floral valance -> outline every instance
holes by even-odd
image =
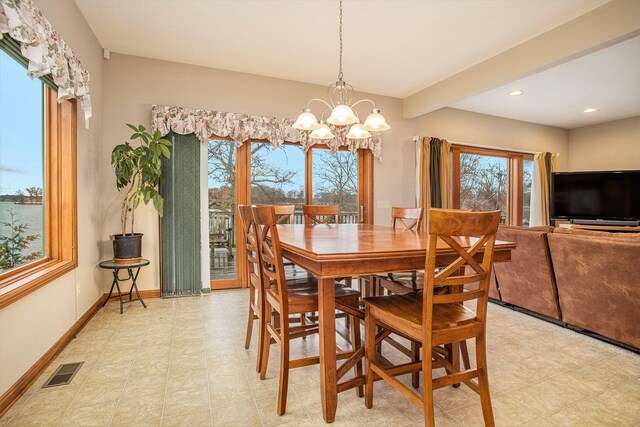
[[[54,82],[58,87],[58,100],[77,98],[85,115],[85,124],[88,129],[91,113],[91,104],[89,90],[89,73],[82,65],[71,49],[54,29],[38,8],[33,4],[32,0],[0,0],[0,40],[5,33],[20,43],[22,55],[28,60],[28,75],[33,78],[51,74]]]
[[[350,151],[355,153],[359,148],[370,149],[376,159],[381,159],[381,151],[382,141],[379,135],[360,140],[347,139],[345,131],[331,128],[336,137],[330,140],[317,140],[308,138],[307,134],[292,127],[294,120],[287,118],[278,118],[267,116],[254,116],[243,114],[200,109],[152,105],[152,131],[159,130],[164,136],[171,131],[180,134],[194,133],[202,143],[206,143],[212,136],[230,137],[239,145],[248,140],[253,139],[268,140],[275,149],[285,142],[291,142],[300,143],[306,150],[315,144],[325,144],[334,152],[342,146],[346,146]]]

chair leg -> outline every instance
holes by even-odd
[[[365,350],[366,360],[365,364],[366,370],[365,404],[368,409],[372,408],[373,402],[373,396],[374,374],[371,368],[371,364],[375,356],[375,345],[376,329],[377,331],[375,320],[369,313],[368,308],[365,312]]]
[[[462,359],[464,369],[467,370],[471,368],[470,361],[467,344],[466,340],[460,342],[461,357]]]
[[[354,316],[349,316],[348,319],[350,319],[349,326],[351,334],[351,339],[352,349],[354,352],[361,348],[361,339],[360,322],[358,318]],[[354,375],[358,377],[362,376],[363,372],[363,364],[362,360],[358,361],[354,367]],[[364,394],[363,386],[356,387],[357,396],[361,398]]]
[[[265,301],[259,298],[259,310],[258,321],[259,325],[258,338],[258,348],[256,366],[256,372],[260,373],[262,364],[265,341],[265,336],[269,339],[268,346],[270,342],[270,338],[268,333],[266,329]]]
[[[289,364],[290,358],[290,340],[289,331],[288,316],[282,315],[280,338],[281,338],[280,359],[280,373],[278,397],[277,410],[278,415],[284,415],[286,408],[288,389]]]
[[[495,425],[491,402],[487,368],[486,349],[486,344],[484,336],[480,336],[476,338],[476,360],[478,369],[482,369],[482,373],[478,378],[480,393],[481,404],[485,426],[492,427]]]
[[[432,350],[430,345],[422,345],[422,354],[423,396],[423,409],[425,426],[429,426],[431,427],[435,426],[435,420],[432,381],[432,356],[431,352]]]
[[[266,378],[266,374],[268,367],[269,356],[270,352],[271,336],[269,332],[266,327],[271,321],[272,316],[271,313],[271,307],[267,304],[265,304],[264,315],[264,329],[262,329],[262,342],[261,347],[262,353],[261,359],[260,374],[260,379],[263,380]]]
[[[413,355],[412,360],[414,362],[418,362],[420,359],[420,351],[421,346],[417,343],[412,341],[411,344],[411,351]],[[412,372],[412,384],[413,388],[418,389],[420,386],[420,372]]]
[[[250,345],[252,334],[254,315],[255,316],[252,306],[255,301],[255,289],[253,286],[249,286],[249,294],[250,292],[249,299],[248,316],[246,336],[245,343],[245,349],[249,349]]]

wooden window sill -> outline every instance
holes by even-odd
[[[77,268],[78,264],[76,260],[49,260],[35,265],[5,279],[0,281],[0,310],[52,281]]]

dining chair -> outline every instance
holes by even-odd
[[[280,375],[277,411],[279,415],[285,414],[286,407],[289,369],[320,363],[319,356],[308,357],[290,360],[290,340],[302,337],[318,332],[318,323],[304,323],[297,326],[290,326],[289,316],[318,311],[318,284],[316,278],[310,278],[303,282],[298,282],[293,286],[288,286],[285,278],[282,254],[274,208],[270,206],[255,206],[252,208],[258,237],[258,259],[262,273],[262,287],[265,305],[264,314],[265,333],[263,337],[260,378],[264,379],[267,373],[271,339],[280,344]],[[335,282],[336,308],[344,311],[345,307],[351,312],[359,308],[360,292]],[[350,339],[351,351],[338,350],[337,359],[348,358],[361,347],[360,328],[352,325],[360,325],[359,320],[356,316],[350,315]],[[360,362],[354,366],[355,375],[362,375],[362,363]],[[362,394],[361,387],[357,393]]]
[[[365,298],[365,333],[366,373],[365,404],[368,409],[373,406],[373,381],[381,377],[424,411],[425,425],[434,426],[433,390],[446,386],[463,383],[479,394],[485,425],[494,425],[489,386],[486,353],[486,320],[490,274],[492,267],[496,234],[500,220],[500,211],[479,213],[440,209],[429,209],[428,244],[425,271],[425,284],[423,292]],[[376,329],[380,326],[405,336],[422,345],[422,361],[391,367],[375,360]],[[476,369],[466,368],[461,371],[444,356],[439,347],[476,338]],[[417,393],[394,376],[411,372],[418,369],[423,372],[422,395]],[[438,250],[449,249],[457,258],[436,273],[436,254]],[[431,380],[433,368],[445,368],[446,375]],[[479,282],[479,287],[474,290],[465,290],[463,285]],[[473,271],[461,276],[455,274],[468,265]],[[476,301],[475,311],[465,307],[464,302]],[[438,288],[445,288],[449,292],[441,294],[433,292]]]
[[[390,293],[405,293],[417,290],[422,287],[424,277],[423,272],[413,271],[405,272],[389,273],[386,275],[379,275],[374,278],[378,294],[384,290]],[[392,210],[391,228],[395,230],[399,229],[409,231],[418,232],[422,222],[423,216],[423,208],[409,208],[393,207]]]
[[[339,224],[339,220],[338,216],[339,210],[338,206],[318,205],[303,205],[302,208],[304,216],[304,221],[306,225],[327,224],[333,219],[335,224]]]
[[[274,211],[276,216],[276,220],[277,224],[282,224],[286,223],[290,224],[294,224],[295,205],[274,205]]]
[[[251,206],[245,205],[239,205],[238,208],[243,229],[246,251],[247,275],[247,286],[249,290],[249,308],[245,344],[247,350],[250,346],[253,329],[253,324],[254,320],[259,320],[259,325],[258,352],[256,366],[256,372],[260,371],[262,352],[262,337],[264,333],[264,315],[261,310],[265,306],[261,283],[262,283],[262,273],[259,265],[258,240]],[[304,277],[297,277],[287,276],[286,281],[287,285],[295,285],[307,279]]]
[[[424,277],[424,271],[407,271],[405,272],[397,272],[380,275],[371,276],[372,295],[378,295],[405,294],[422,288]],[[414,208],[392,207],[390,227],[395,230],[414,232],[418,232],[422,223],[423,217],[423,208]],[[420,353],[420,345],[414,341],[410,342],[410,347],[397,340],[395,335],[389,335],[383,340],[409,358],[413,361],[419,361]],[[419,372],[412,372],[412,385],[415,389],[419,387]],[[382,340],[377,345],[377,352],[382,352]]]

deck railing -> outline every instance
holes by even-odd
[[[214,242],[219,247],[226,247],[230,250],[235,247],[236,219],[235,212],[210,209],[208,213],[209,217],[209,230],[210,242]],[[358,222],[358,216],[357,212],[341,212],[338,216],[339,223],[344,224],[354,224]],[[304,224],[304,217],[302,211],[295,211],[293,221],[296,224]]]

